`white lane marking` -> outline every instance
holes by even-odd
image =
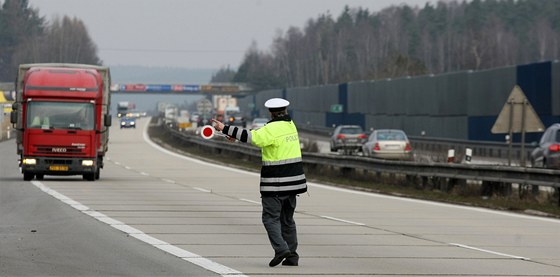
[[[321,216],[321,218],[323,218],[335,221],[351,224],[359,226],[364,226],[367,224],[356,222],[350,221],[337,218],[328,216]]]
[[[203,192],[210,193],[213,191],[206,189],[198,187],[193,187],[193,189]]]
[[[426,200],[413,199],[401,197],[377,194],[373,193],[365,192],[330,186],[309,182],[308,181],[308,186],[313,187],[353,194],[372,197],[395,200],[434,206],[467,210],[474,211],[482,213],[493,214],[511,217],[518,218],[535,220],[560,224],[560,220],[551,218],[538,217],[526,215],[491,210],[483,208],[471,207],[443,203],[439,203]],[[257,173],[251,172],[227,167],[191,158],[175,153],[163,148],[152,141],[147,134],[147,123],[144,129],[143,137],[145,141],[153,147],[162,152],[178,158],[209,166],[213,166],[222,169],[254,176],[261,176]]]
[[[256,201],[242,198],[239,198],[239,200],[255,204],[260,205],[261,205],[261,202]]]
[[[145,176],[149,176],[151,175],[145,172],[140,172],[141,175]]]
[[[109,217],[86,206],[50,188],[39,181],[31,181],[31,183],[46,193],[62,202],[63,202],[100,221],[137,239],[175,256],[223,276],[229,276],[248,277],[241,272],[210,260],[194,253],[185,250],[153,237],[135,228]]]
[[[198,255],[185,250],[176,246],[168,244],[163,244],[165,245],[157,245],[156,247],[174,255],[181,258],[200,258],[202,257]]]
[[[199,256],[200,257],[188,258],[184,258],[182,259],[192,263],[204,268],[213,268],[216,270],[213,272],[218,272],[223,276],[230,276],[249,277],[238,271],[222,265],[213,261]]]
[[[169,183],[175,184],[176,182],[174,180],[163,178],[161,178],[161,180]]]
[[[123,232],[130,235],[135,234],[143,234],[143,232],[135,228],[125,224],[108,224],[114,228]]]
[[[456,243],[449,243],[449,245],[455,246],[468,249],[479,251],[483,252],[511,258],[529,261],[531,260],[530,258],[512,255],[494,251],[484,249],[470,246]]]
[[[88,211],[82,211],[85,213],[95,218],[103,217],[107,217],[107,216],[101,213],[96,211],[91,211],[92,210]]]
[[[147,235],[144,233],[140,234],[132,234],[130,235],[144,242],[154,246],[158,245],[162,245],[169,244],[164,241],[162,241],[151,236]]]
[[[132,169],[130,166],[125,166],[124,165],[125,169],[129,170]]]
[[[96,217],[94,216],[96,219],[109,225],[123,225],[124,223],[109,217],[105,216],[100,217]]]

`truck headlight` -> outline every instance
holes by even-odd
[[[36,159],[28,158],[24,158],[26,159],[23,159],[22,163],[28,165],[36,165]]]
[[[131,122],[130,125],[135,125],[135,122]]]
[[[82,166],[93,166],[94,161],[92,160],[82,160]]]
[[[125,122],[121,122],[122,127],[123,126],[127,124]]]

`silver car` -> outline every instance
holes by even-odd
[[[413,154],[411,145],[404,131],[393,129],[380,129],[378,130],[374,130],[369,137],[367,142],[363,144],[362,149],[364,156],[386,159],[405,160],[413,160]]]
[[[341,125],[336,127],[331,137],[330,144],[330,148],[332,152],[337,152],[342,149],[344,152],[349,153],[360,151],[363,143],[366,141],[367,137],[364,132],[361,126],[357,125]]]

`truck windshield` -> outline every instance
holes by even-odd
[[[34,101],[27,104],[27,128],[56,129],[92,130],[94,129],[94,105],[91,103],[54,102],[46,102]]]

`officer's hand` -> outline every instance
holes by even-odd
[[[222,131],[225,125],[219,121],[214,119],[212,119],[213,126],[216,130],[221,131]]]

